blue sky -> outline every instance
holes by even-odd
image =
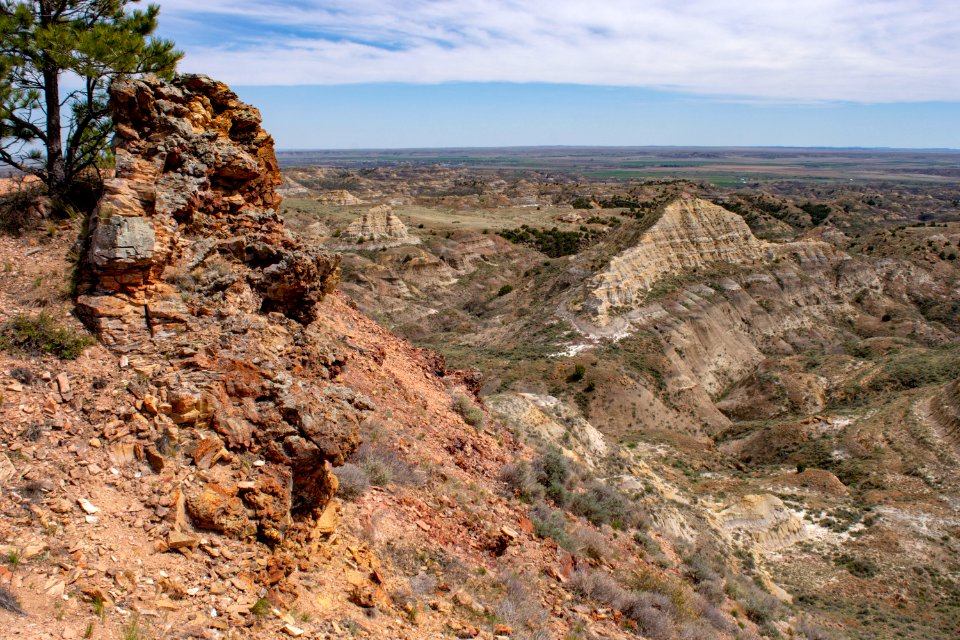
[[[332,0],[161,0],[161,34],[174,39],[187,54],[181,69],[206,73],[231,84],[243,98],[259,106],[280,148],[357,148],[529,145],[681,145],[960,147],[960,0]]]

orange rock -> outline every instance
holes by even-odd
[[[254,535],[257,531],[257,525],[248,518],[245,508],[236,491],[222,485],[212,484],[206,484],[200,491],[189,494],[186,500],[186,509],[195,526],[222,532],[235,537],[244,538]]]
[[[176,531],[172,531],[168,534],[166,543],[169,549],[174,550],[178,550],[195,547],[199,542],[199,537]]]
[[[208,469],[220,459],[225,454],[224,443],[218,436],[211,434],[206,434],[203,438],[197,441],[195,450],[193,454],[193,460],[198,469],[204,470]]]

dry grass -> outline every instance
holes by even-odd
[[[549,616],[547,612],[540,603],[537,590],[531,587],[526,580],[516,574],[511,573],[502,578],[502,584],[504,588],[504,595],[495,608],[496,615],[514,628],[514,637],[530,640],[546,640],[552,637],[543,626]]]
[[[672,640],[676,637],[677,626],[674,620],[677,616],[677,612],[670,598],[662,594],[653,592],[640,592],[627,589],[608,574],[599,571],[579,570],[573,576],[571,584],[575,591],[586,597],[621,611],[625,617],[634,622],[642,633],[653,640]]]

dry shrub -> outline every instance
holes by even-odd
[[[370,514],[362,519],[359,533],[359,537],[370,545],[375,546],[379,543],[382,537],[382,524],[388,513],[386,509],[380,509]]]
[[[693,582],[696,592],[714,605],[719,605],[724,599],[723,579],[721,574],[722,566],[718,560],[702,550],[696,550],[685,562],[682,573]]]
[[[724,613],[701,595],[698,594],[693,597],[693,606],[697,613],[703,621],[707,622],[716,629],[729,635],[735,635],[738,630],[737,624]]]
[[[18,236],[32,226],[36,226],[41,218],[37,206],[37,202],[42,193],[42,186],[32,185],[21,179],[15,187],[5,193],[0,194],[0,232],[12,235]]]
[[[500,473],[500,480],[506,484],[514,496],[526,502],[532,502],[543,497],[543,489],[537,481],[531,465],[526,460],[505,464]]]
[[[834,636],[827,630],[815,622],[809,616],[803,616],[793,625],[800,637],[806,640],[833,640]]]
[[[511,573],[502,578],[502,585],[504,589],[504,596],[496,606],[495,611],[498,617],[507,622],[514,630],[514,637],[532,640],[546,640],[551,637],[543,627],[548,618],[548,614],[541,604],[536,591],[531,588],[525,580],[516,574]]]
[[[357,465],[352,463],[347,463],[333,470],[338,480],[339,484],[337,495],[346,500],[355,500],[361,497],[369,490],[370,484],[369,479],[365,470]]]
[[[696,612],[692,600],[694,595],[688,587],[680,580],[647,567],[641,567],[632,575],[631,586],[635,591],[657,593],[668,598],[675,612],[679,617],[688,618],[695,618]]]
[[[598,562],[603,560],[611,546],[605,536],[593,528],[581,526],[576,526],[570,535],[571,546],[574,553],[585,556]]]
[[[722,579],[716,579],[698,583],[695,588],[697,593],[704,598],[710,603],[714,605],[718,605],[722,603],[725,597],[724,590],[724,585]]]
[[[672,605],[669,598],[661,594],[653,593],[632,593],[628,599],[623,604],[621,610],[625,616],[637,623],[642,632],[654,640],[671,640],[675,637],[676,629],[672,614]]]
[[[574,591],[585,597],[607,604],[611,605],[615,602],[620,603],[625,596],[625,590],[611,575],[598,571],[594,571],[587,569],[582,569],[575,572],[571,578],[570,584]]]
[[[364,471],[370,484],[378,486],[385,486],[392,483],[408,486],[422,486],[426,481],[426,476],[417,466],[409,462],[396,450],[382,442],[378,440],[374,442],[364,442],[350,461]]]
[[[759,625],[765,625],[782,616],[783,612],[783,604],[774,596],[763,590],[751,581],[740,576],[727,577],[726,593],[741,604],[746,612],[748,618],[753,622]]]
[[[717,631],[704,623],[696,621],[685,623],[682,628],[679,636],[680,640],[716,640],[718,637]]]
[[[420,573],[415,576],[411,577],[408,582],[411,590],[414,594],[420,597],[432,596],[436,591],[438,583],[435,577],[426,573]]]
[[[625,588],[610,575],[597,571],[579,570],[572,576],[571,585],[575,591],[586,597],[621,611],[624,616],[636,623],[643,634],[654,640],[672,640],[676,635],[676,627],[673,618],[677,613],[671,598],[659,593],[631,591]]]

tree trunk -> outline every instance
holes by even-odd
[[[46,112],[46,154],[47,186],[52,195],[61,195],[65,190],[68,183],[67,169],[63,151],[61,114],[59,92],[59,75],[57,69],[44,68],[44,83]]]
[[[69,178],[63,148],[59,80],[59,67],[44,53],[42,62],[43,66],[44,98],[46,113],[46,155],[47,186],[52,196],[60,195],[65,192]],[[40,24],[45,27],[50,25],[54,18],[54,4],[48,0],[40,2]]]

